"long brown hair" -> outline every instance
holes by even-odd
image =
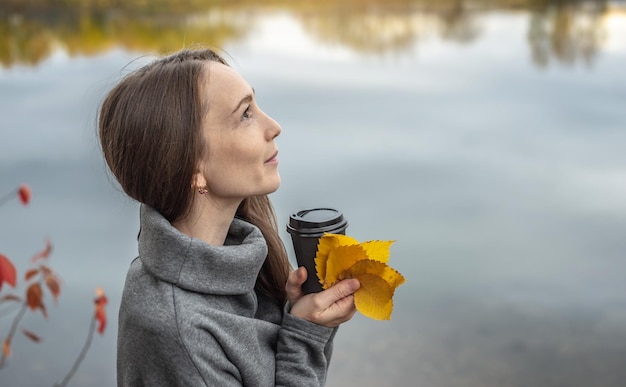
[[[201,131],[202,119],[205,107],[201,94],[204,67],[209,60],[228,65],[224,59],[211,49],[185,49],[171,55],[160,58],[124,77],[107,95],[100,109],[98,124],[99,138],[106,163],[126,194],[132,198],[157,210],[171,223],[188,216],[191,207],[194,191],[191,186],[192,177],[205,146]],[[258,227],[264,236],[268,246],[268,254],[257,280],[257,289],[281,303],[286,299],[284,287],[286,283],[290,268],[285,248],[279,236],[275,214],[269,198],[265,195],[244,199],[237,211],[237,216],[246,220]]]

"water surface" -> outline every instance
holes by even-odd
[[[358,316],[339,330],[328,386],[418,385],[425,386],[620,386],[626,375],[626,267],[624,262],[626,211],[626,114],[622,104],[626,97],[626,6],[617,2],[560,2],[559,7],[543,1],[511,8],[499,2],[447,2],[439,8],[417,1],[373,6],[334,6],[331,1],[312,8],[294,6],[218,7],[175,13],[169,18],[104,11],[79,19],[64,19],[53,12],[3,11],[5,31],[0,78],[0,182],[5,192],[25,181],[33,187],[33,204],[25,209],[16,202],[1,207],[0,251],[15,261],[22,273],[31,255],[50,237],[55,247],[50,264],[62,275],[64,286],[58,307],[48,300],[49,318],[29,314],[21,325],[45,337],[39,345],[16,336],[13,356],[0,374],[1,385],[52,385],[67,370],[86,336],[94,287],[103,285],[109,297],[109,325],[104,336],[96,338],[72,385],[115,386],[115,346],[117,310],[126,269],[136,253],[137,206],[121,194],[106,175],[93,132],[98,102],[120,76],[150,59],[150,55],[202,40],[225,49],[233,65],[255,88],[261,107],[283,125],[279,140],[282,187],[272,195],[282,228],[291,212],[314,206],[339,207],[350,221],[348,233],[358,239],[395,239],[390,263],[409,280],[397,290],[392,321],[374,321]],[[11,312],[3,304],[0,328],[8,330]],[[289,235],[282,233],[291,255]]]

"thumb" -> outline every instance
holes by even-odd
[[[329,306],[342,299],[353,294],[355,292],[360,288],[360,282],[356,279],[346,279],[337,283],[330,288],[320,293],[319,293],[322,298],[321,304]]]
[[[300,267],[289,274],[285,289],[287,296],[288,301],[292,304],[296,302],[300,298],[304,295],[301,288],[302,284],[306,281],[307,277],[307,271],[305,267]]]

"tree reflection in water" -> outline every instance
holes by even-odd
[[[411,50],[419,40],[435,34],[445,40],[469,43],[479,38],[481,32],[479,16],[484,11],[509,11],[522,10],[529,13],[528,39],[533,61],[537,66],[545,67],[552,61],[569,64],[581,61],[590,65],[601,48],[605,36],[604,19],[611,10],[607,1],[547,0],[390,0],[362,0],[301,2],[281,1],[240,1],[234,2],[189,0],[185,1],[163,0],[148,3],[140,0],[77,0],[57,1],[33,0],[25,4],[18,0],[4,0],[0,7],[0,62],[4,68],[16,65],[37,65],[61,47],[71,55],[93,55],[116,47],[144,53],[165,53],[198,43],[208,43],[216,47],[244,37],[263,14],[276,11],[287,12],[302,24],[305,31],[323,43],[344,46],[361,53],[383,54]]]
[[[528,37],[534,63],[541,67],[546,67],[552,58],[560,62],[570,65],[581,59],[587,64],[591,64],[596,54],[600,49],[606,35],[603,20],[608,8],[606,2],[599,1],[597,2],[569,4],[554,6],[547,5],[539,9],[533,10],[531,14]]]

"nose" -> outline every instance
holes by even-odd
[[[266,132],[266,137],[268,141],[272,140],[280,135],[282,129],[279,123],[277,122],[269,116],[264,113],[265,116],[268,122],[267,121]]]

